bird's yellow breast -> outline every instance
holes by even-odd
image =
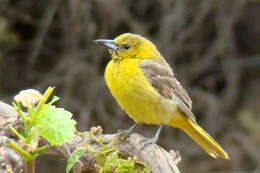
[[[112,94],[116,99],[119,104],[127,113],[127,114],[137,122],[140,122],[152,124],[167,124],[169,120],[170,112],[168,108],[170,104],[173,109],[174,105],[167,100],[158,93],[152,86],[145,76],[141,68],[139,67],[140,59],[132,59],[114,60],[112,59],[108,64],[105,71],[105,79],[110,90]]]

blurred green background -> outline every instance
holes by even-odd
[[[28,0],[0,0],[0,99],[11,104],[12,97],[20,90],[27,88],[35,88],[43,91],[49,86],[56,86],[55,95],[61,97],[59,105],[72,112],[78,121],[78,130],[88,130],[93,126],[102,125],[104,133],[113,133],[120,129],[125,129],[134,124],[118,106],[106,87],[103,75],[105,67],[109,59],[109,55],[105,47],[94,44],[93,40],[99,38],[113,38],[123,33],[128,32],[140,34],[153,41],[174,70],[177,77],[187,90],[193,101],[193,110],[201,126],[209,132],[230,154],[231,160],[215,160],[210,157],[182,131],[169,127],[164,128],[158,143],[166,149],[172,149],[179,150],[182,157],[179,167],[182,173],[198,172],[203,173],[260,172],[260,48],[260,1],[256,0],[124,0],[42,0],[36,1]],[[58,172],[58,166],[54,166],[56,162],[53,158],[40,165],[37,172],[48,172],[47,168],[53,166],[49,172]],[[155,133],[156,127],[144,125],[136,131],[147,137],[151,137]]]

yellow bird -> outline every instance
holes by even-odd
[[[160,125],[154,137],[146,140],[143,146],[149,143],[155,143],[157,140],[163,125],[169,125],[183,130],[194,140],[211,156],[215,158],[221,157],[225,159],[229,159],[228,155],[222,147],[205,131],[197,124],[195,117],[191,110],[192,108],[192,101],[183,87],[177,79],[176,79],[172,70],[153,43],[142,36],[130,33],[124,33],[113,40],[105,39],[99,39],[94,41],[100,43],[101,43],[108,47],[112,58],[108,64],[105,71],[105,79],[109,89],[119,104],[136,123],[142,123]],[[129,133],[132,131],[135,125],[125,132]]]

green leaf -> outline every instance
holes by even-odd
[[[135,165],[134,161],[130,158],[126,159],[128,160],[121,159],[120,162],[120,164],[118,166],[115,171],[116,173],[127,172],[133,172],[135,167]]]
[[[108,172],[113,170],[111,169],[114,169],[119,163],[119,159],[117,153],[118,152],[114,152],[110,154],[106,157],[106,160],[103,167],[104,168],[104,172]]]
[[[151,173],[151,172],[147,167],[147,165],[143,164],[145,163],[140,162],[137,160],[135,160],[135,172],[140,173]]]
[[[67,111],[62,108],[56,108],[56,107],[49,104],[45,105],[43,105],[43,106],[39,113],[37,117],[36,124],[38,125],[39,135],[44,137],[51,145],[55,144],[60,145],[67,140],[71,139],[74,135],[76,122],[75,121],[71,119],[72,115],[69,111]]]
[[[87,148],[83,146],[81,147],[80,147],[75,150],[74,151],[69,158],[67,162],[66,171],[66,173],[68,173],[71,169],[73,166],[79,159],[84,153],[86,149]]]
[[[97,152],[96,159],[97,162],[102,163],[103,163],[106,155],[102,152]]]

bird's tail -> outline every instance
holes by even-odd
[[[229,157],[228,155],[222,147],[205,131],[195,122],[194,122],[189,118],[181,112],[180,112],[175,116],[177,116],[170,121],[170,125],[174,126],[175,127],[180,128],[183,130],[195,141],[211,156],[215,158],[221,157],[225,159],[229,159]],[[179,121],[180,123],[177,122]]]

